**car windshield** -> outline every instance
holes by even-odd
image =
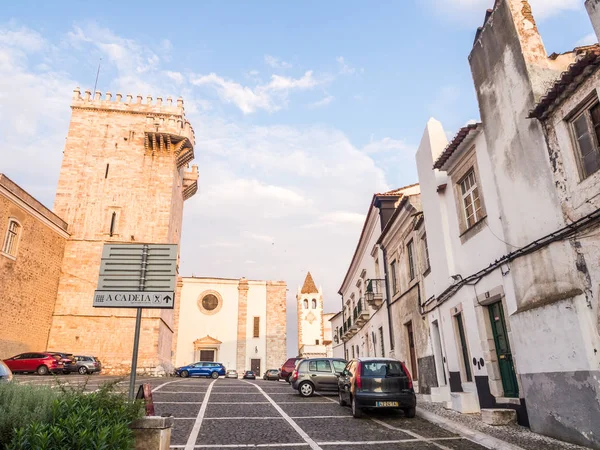
[[[400,363],[395,361],[371,361],[367,362],[362,362],[362,375],[366,376],[379,377],[384,377],[405,376]]]

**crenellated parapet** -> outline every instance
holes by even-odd
[[[182,190],[183,196],[184,201],[190,198],[195,195],[198,189],[197,181],[199,177],[198,169],[198,165],[193,165],[190,171],[184,171],[183,180]]]

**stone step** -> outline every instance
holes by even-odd
[[[482,421],[487,424],[495,426],[502,425],[507,425],[512,423],[516,423],[517,419],[517,415],[515,410],[511,409],[491,408],[482,408],[481,413]]]

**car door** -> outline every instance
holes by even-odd
[[[21,354],[15,356],[11,359],[6,360],[6,363],[13,372],[16,372],[23,371],[24,362],[24,358],[26,354]]]
[[[316,390],[332,390],[337,382],[337,379],[333,373],[331,362],[326,359],[317,359],[310,361],[309,368],[310,376]]]
[[[32,372],[36,371],[39,366],[44,363],[40,360],[43,359],[45,355],[38,354],[32,353],[28,353],[23,355],[22,363],[22,367],[21,371]]]
[[[190,366],[190,370],[189,371],[190,375],[196,376],[200,376],[202,373],[202,363],[195,363]]]
[[[353,371],[353,366],[355,365],[355,361],[350,361],[346,366],[343,371],[339,381],[338,386],[344,400],[349,403],[350,399],[351,383]]]

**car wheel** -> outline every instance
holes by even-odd
[[[298,390],[301,396],[304,397],[311,397],[314,393],[314,389],[313,385],[309,382],[304,382],[299,385]]]
[[[363,414],[361,408],[357,406],[356,401],[354,398],[355,397],[352,397],[351,402],[352,414],[354,418],[361,418]]]
[[[416,408],[412,407],[414,408],[408,408],[403,410],[406,417],[409,418],[414,418],[416,415]]]
[[[87,373],[88,371],[86,367],[84,366],[82,366],[78,368],[78,373],[82,375],[88,374]]]
[[[189,372],[186,370],[185,370],[181,372],[181,377],[184,378],[190,377],[189,376]]]
[[[213,379],[217,379],[219,376],[218,372],[212,372],[211,374],[211,378]]]
[[[343,406],[347,406],[347,402],[343,399],[342,392],[341,390],[338,391],[339,399],[339,405],[343,407]]]
[[[37,371],[36,371],[38,375],[47,375],[49,372],[48,366],[42,365],[38,367]]]

